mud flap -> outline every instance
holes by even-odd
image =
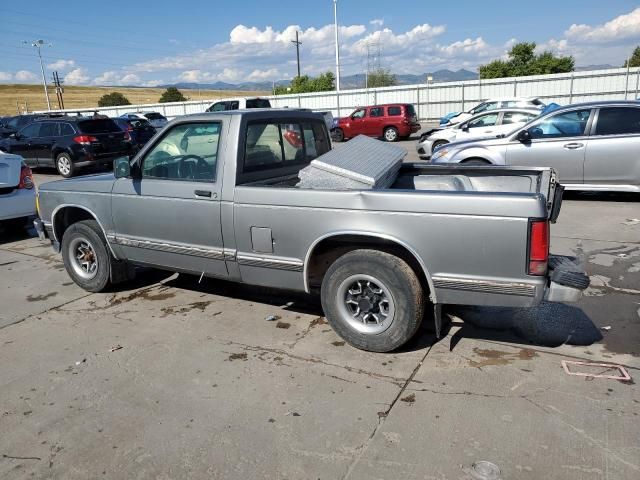
[[[434,314],[434,325],[436,337],[438,340],[441,338],[442,326],[442,308],[441,304],[433,304]]]
[[[127,262],[113,259],[111,259],[110,266],[110,280],[113,284],[131,280],[135,278],[135,267]]]

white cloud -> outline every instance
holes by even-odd
[[[382,27],[384,24],[384,19],[374,19],[369,22],[369,23],[374,26],[377,27]]]
[[[24,83],[32,82],[38,79],[37,75],[29,71],[23,70],[19,70],[21,71],[16,72],[14,77],[16,81],[21,82],[26,82]]]
[[[462,41],[457,41],[449,45],[442,47],[441,51],[446,54],[451,56],[455,56],[459,54],[477,54],[485,52],[490,46],[480,37],[473,39],[468,38]]]
[[[51,70],[66,70],[75,66],[75,62],[76,61],[72,60],[59,59],[54,62],[50,64],[47,65],[47,68]]]
[[[137,85],[141,83],[141,80],[139,76],[135,74],[127,74],[121,78],[120,83],[124,85]]]
[[[156,87],[165,83],[167,83],[162,80],[150,80],[141,83],[141,86],[146,87]]]
[[[584,24],[572,24],[565,33],[566,37],[577,43],[602,43],[617,42],[625,40],[635,40],[640,39],[640,7],[627,14],[621,15],[601,25],[596,26],[592,26]]]
[[[0,81],[6,82],[12,80],[13,76],[11,73],[7,72],[0,71]]]
[[[64,82],[69,85],[79,85],[86,84],[90,81],[90,77],[86,68],[82,67],[77,68],[72,70],[64,77]]]
[[[267,70],[254,70],[246,77],[250,81],[263,81],[278,78],[280,78],[279,71],[275,68]]]
[[[373,43],[381,45],[386,53],[390,51],[399,51],[399,53],[404,53],[402,50],[409,47],[414,48],[421,46],[425,46],[430,40],[444,32],[446,28],[444,25],[432,26],[428,24],[421,24],[406,32],[396,35],[391,29],[385,28],[374,32],[355,42],[349,49],[353,53],[363,55],[367,53],[368,46]]]

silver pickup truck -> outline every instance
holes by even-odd
[[[114,172],[46,183],[40,189],[38,230],[62,255],[67,272],[80,287],[95,293],[131,276],[134,264],[263,286],[320,293],[323,309],[334,330],[354,347],[381,352],[399,348],[415,334],[429,308],[433,310],[438,336],[442,304],[486,305],[532,307],[543,301],[576,301],[589,281],[569,257],[549,256],[549,226],[559,214],[562,190],[552,169],[445,166],[404,163],[390,189],[349,190],[300,188],[299,171],[332,148],[323,118],[315,113],[289,109],[218,112],[181,117],[168,124],[133,159],[123,158],[114,161]]]

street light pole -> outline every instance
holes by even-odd
[[[340,72],[339,49],[339,38],[338,31],[337,8],[337,0],[333,0],[334,6],[334,17],[335,39],[335,49],[336,71],[336,90],[340,92]]]
[[[38,40],[31,43],[31,46],[36,47],[38,53],[40,64],[43,84],[47,105],[48,112],[51,110],[51,106],[48,92],[47,88],[46,79],[41,52],[41,47],[45,45],[44,40]],[[23,43],[27,44],[28,42],[24,41]]]

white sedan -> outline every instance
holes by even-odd
[[[0,223],[5,227],[22,227],[26,225],[27,218],[36,215],[36,190],[31,170],[25,163],[21,156],[0,152]]]
[[[520,127],[539,115],[540,111],[536,109],[519,108],[494,109],[475,115],[468,120],[453,126],[439,129],[434,129],[422,134],[416,145],[416,149],[421,159],[429,159],[434,151],[439,146],[456,141],[470,140],[490,136],[495,136],[508,133]]]

